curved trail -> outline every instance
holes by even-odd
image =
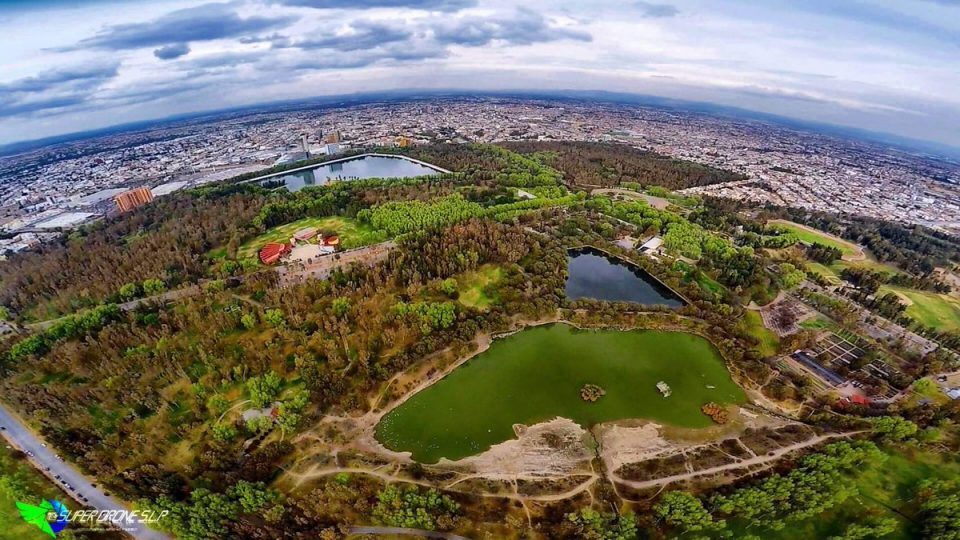
[[[636,481],[625,479],[613,472],[609,475],[612,482],[637,489],[644,489],[667,485],[676,482],[687,480],[720,472],[745,468],[757,465],[767,466],[771,465],[789,453],[816,445],[825,441],[838,438],[844,438],[866,432],[862,430],[822,435],[761,455],[740,461],[717,466],[705,469],[643,481]]]

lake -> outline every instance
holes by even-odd
[[[568,255],[568,276],[565,289],[567,297],[572,300],[584,298],[608,301],[619,301],[632,302],[649,305],[662,305],[670,307],[681,307],[686,303],[673,291],[662,284],[640,268],[591,248],[584,248],[571,251]]]
[[[372,178],[401,178],[434,175],[440,173],[437,170],[400,157],[364,156],[334,163],[318,165],[312,168],[287,174],[274,176],[261,182],[268,182],[272,185],[281,181],[289,191],[297,191],[309,186],[318,186],[326,184],[332,180],[348,180]]]
[[[722,404],[745,402],[744,391],[733,381],[718,351],[704,337],[682,332],[655,331],[581,330],[563,323],[531,328],[494,342],[488,350],[471,359],[439,381],[416,394],[384,416],[376,428],[376,438],[390,450],[411,452],[414,460],[433,464],[441,458],[458,459],[482,452],[490,446],[514,438],[513,424],[530,425],[560,416],[586,427],[613,420],[642,418],[684,428],[703,428],[713,423],[699,408],[710,401]],[[594,403],[581,400],[580,389],[587,383],[598,385],[607,393]],[[655,386],[663,380],[673,389],[670,397],[664,398]]]

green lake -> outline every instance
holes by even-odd
[[[376,438],[390,450],[412,452],[414,460],[433,464],[443,457],[454,460],[480,453],[493,445],[514,438],[513,424],[530,425],[557,417],[570,418],[585,427],[620,419],[642,418],[673,426],[699,429],[713,424],[699,409],[705,402],[740,403],[746,400],[743,390],[733,381],[718,351],[705,338],[682,332],[652,331],[580,330],[564,323],[527,329],[494,342],[490,348],[386,414],[376,428]],[[601,386],[607,393],[593,404],[580,399],[580,390],[587,382]],[[671,397],[662,397],[655,384],[664,380],[672,389]]]

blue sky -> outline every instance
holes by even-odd
[[[522,2],[487,0],[252,0],[199,2],[157,0],[150,2],[0,2],[0,143],[22,140],[177,114],[285,99],[403,88],[598,90],[641,93],[730,105],[813,121],[845,125],[960,146],[960,0],[588,0],[529,0]]]

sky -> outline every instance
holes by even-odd
[[[652,95],[740,107],[761,112],[888,133],[960,147],[960,0],[522,0],[238,0],[225,2],[139,1],[0,1],[0,144],[179,114],[290,99],[397,89],[533,90],[601,90]]]

